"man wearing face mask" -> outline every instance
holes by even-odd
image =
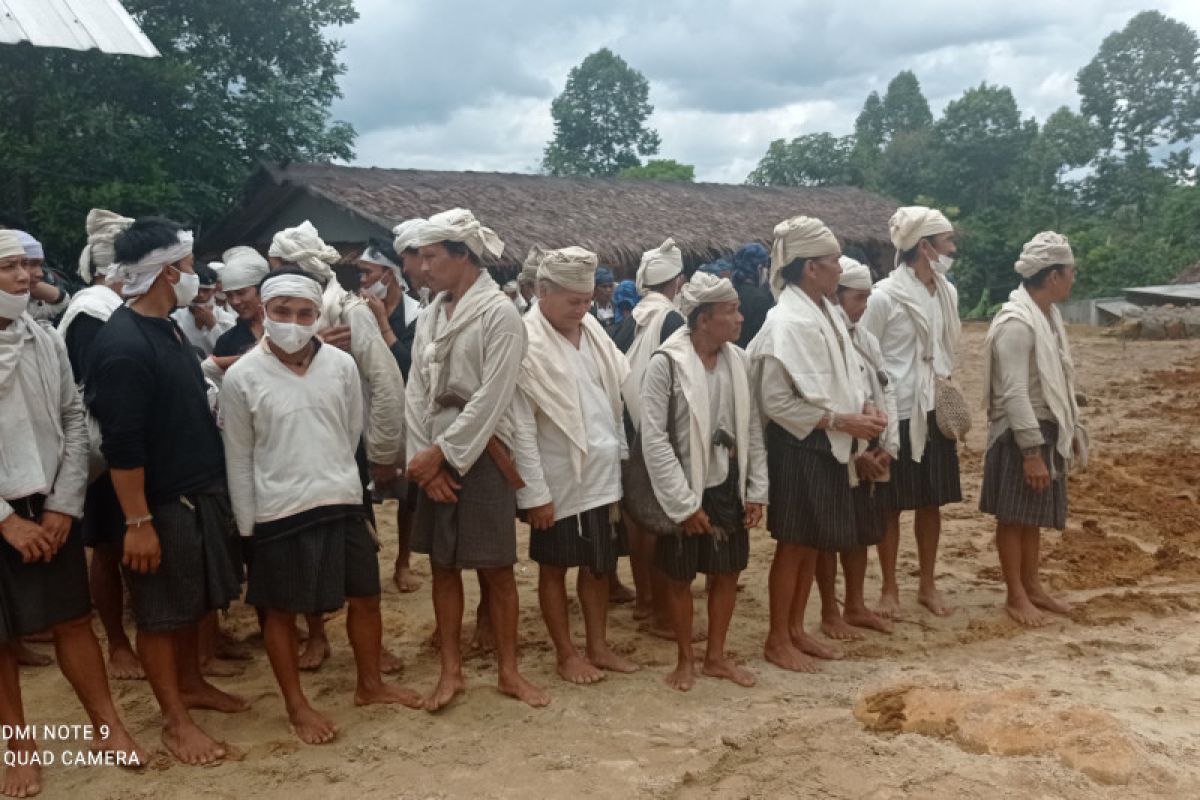
[[[201,707],[229,713],[246,710],[247,703],[210,685],[200,674],[198,623],[212,611],[226,607],[240,592],[225,540],[234,523],[225,486],[225,465],[221,437],[211,413],[200,363],[169,314],[194,300],[199,282],[193,270],[192,234],[170,220],[143,217],[115,239],[116,273],[128,304],[117,309],[97,335],[85,383],[87,403],[101,430],[102,448],[125,520],[124,563],[138,629],[137,650],[163,715],[162,742],[180,761],[197,766],[222,760],[227,750],[193,722],[189,709]]]
[[[940,506],[962,500],[956,442],[939,431],[934,415],[937,380],[952,377],[961,328],[956,287],[945,278],[956,251],[954,228],[940,211],[920,206],[899,208],[888,223],[896,252],[896,269],[875,286],[860,325],[876,337],[882,350],[887,375],[894,388],[900,427],[900,451],[892,467],[891,481],[879,485],[877,495],[886,517],[885,535],[878,548],[883,580],[879,612],[886,617],[896,617],[901,609],[896,573],[901,511],[914,510],[920,570],[918,601],[938,617],[954,612],[935,587],[935,568],[941,525]]]
[[[222,334],[234,327],[237,319],[235,315],[216,306],[214,296],[219,278],[212,265],[195,264],[194,268],[199,281],[199,289],[192,303],[185,307],[176,310],[171,316],[194,348],[206,357],[212,354],[216,343]]]

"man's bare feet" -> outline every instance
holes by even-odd
[[[587,685],[597,683],[605,678],[605,673],[600,669],[582,657],[577,653],[573,653],[566,658],[558,661],[557,672],[563,680],[579,685]]]
[[[144,749],[139,745],[122,725],[110,725],[109,736],[94,743],[92,750],[99,752],[126,753],[125,764],[131,768],[139,769],[147,765],[151,756],[150,752]]]
[[[635,603],[632,614],[634,621],[640,621],[648,619],[653,615],[653,605],[646,603],[641,603],[635,601]]]
[[[412,593],[418,591],[422,585],[422,581],[413,574],[410,568],[397,566],[394,572],[392,580],[394,585],[400,593]]]
[[[177,759],[186,764],[199,766],[216,763],[226,757],[226,750],[224,746],[210,737],[200,728],[189,720],[174,726],[165,725],[162,731],[162,742]]]
[[[779,667],[790,671],[806,673],[814,673],[819,671],[819,666],[813,659],[801,651],[790,641],[780,644],[768,640],[764,650],[764,656],[766,660]]]
[[[380,667],[381,673],[390,675],[402,673],[404,669],[404,663],[400,658],[386,649],[381,650]]]
[[[918,599],[919,603],[924,606],[933,614],[940,617],[946,617],[952,615],[956,609],[946,603],[941,594],[935,589],[919,592]]]
[[[629,674],[640,670],[640,666],[632,661],[621,656],[605,645],[603,649],[589,650],[586,658],[595,666],[603,670]]]
[[[639,629],[656,637],[670,641],[676,641],[676,634],[668,622],[652,620],[643,625]],[[707,626],[702,619],[693,625],[692,638],[692,643],[699,643],[707,640]]]
[[[802,652],[820,659],[829,660],[839,660],[843,658],[843,654],[839,648],[824,643],[816,639],[803,630],[792,632],[791,636],[793,645]]]
[[[230,662],[220,658],[212,658],[204,661],[201,665],[201,673],[208,677],[216,677],[221,678],[236,677],[242,675],[244,671],[244,667],[238,664]]]
[[[863,635],[854,629],[845,621],[840,613],[833,617],[823,617],[820,626],[821,632],[828,638],[841,641],[855,641],[863,639]]]
[[[472,655],[486,654],[495,650],[495,640],[490,621],[486,616],[479,616],[477,620],[476,626],[466,652]]]
[[[18,639],[9,644],[20,666],[39,667],[43,667],[48,666],[53,663],[53,659],[48,655],[43,654],[33,650],[24,642]]]
[[[328,640],[323,637],[308,637],[299,656],[298,665],[301,670],[308,671],[317,671],[331,654],[331,650]]]
[[[1009,601],[1005,607],[1008,614],[1015,622],[1026,627],[1042,627],[1049,623],[1050,619],[1031,602],[1027,599],[1023,601]]]
[[[312,745],[328,743],[338,735],[338,727],[334,722],[306,704],[302,707],[288,713],[289,720],[292,730],[301,741]]]
[[[695,681],[695,671],[694,666],[691,662],[683,663],[681,661],[673,671],[664,677],[664,681],[667,686],[682,692],[690,691],[694,687]]]
[[[544,690],[531,683],[520,674],[515,672],[507,675],[502,673],[499,677],[497,688],[502,693],[520,700],[535,708],[547,706],[551,701],[550,695]]]
[[[462,674],[452,675],[447,675],[443,673],[433,691],[425,697],[422,708],[431,713],[438,712],[466,690],[466,683]]]
[[[1038,608],[1043,610],[1062,615],[1070,614],[1073,609],[1072,605],[1064,601],[1050,595],[1043,590],[1039,589],[1032,590],[1034,591],[1027,590],[1027,595],[1031,603]]]
[[[108,658],[108,671],[110,678],[118,680],[140,680],[145,679],[145,674],[139,659],[130,647],[121,647],[110,650]]]
[[[900,615],[901,607],[898,589],[896,590],[886,590],[881,593],[879,601],[876,607],[876,613],[885,619],[897,619]]]
[[[354,700],[356,705],[393,704],[400,704],[413,709],[420,709],[425,707],[425,700],[415,691],[391,684],[381,682],[375,687],[366,687],[359,685],[356,689]]]
[[[756,684],[756,677],[752,672],[738,665],[727,657],[723,657],[717,660],[706,659],[702,669],[704,675],[731,681],[740,686],[751,687]]]
[[[37,764],[15,765],[6,768],[3,783],[3,792],[4,796],[16,798],[26,798],[38,795],[41,790],[41,767]],[[22,761],[26,757],[22,756]]]
[[[239,713],[250,709],[250,703],[243,698],[223,691],[203,680],[194,685],[181,687],[181,696],[187,708],[213,710],[224,713]]]
[[[860,609],[847,609],[843,611],[843,619],[847,624],[855,627],[873,630],[887,634],[893,633],[894,625],[890,620],[864,606]]]
[[[610,576],[609,585],[609,602],[613,604],[626,604],[634,601],[637,598],[635,592],[623,584],[617,576],[614,574]]]

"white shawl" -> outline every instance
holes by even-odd
[[[659,292],[651,291],[644,296],[632,312],[636,328],[634,341],[627,354],[629,373],[623,388],[627,403],[627,408],[635,428],[640,427],[641,411],[641,386],[649,359],[659,347],[662,327],[667,315],[676,309],[671,300]]]
[[[423,359],[428,366],[426,389],[426,398],[429,408],[436,408],[436,399],[443,391],[441,376],[445,360],[457,335],[490,309],[510,301],[499,288],[488,272],[484,270],[458,301],[448,323],[435,333],[425,348]],[[429,327],[435,327],[442,307],[448,302],[449,294],[444,292],[437,294],[425,313],[430,317]]]
[[[65,313],[57,327],[57,332],[65,339],[68,328],[78,314],[83,313],[93,317],[105,323],[113,312],[123,304],[122,298],[114,290],[107,286],[91,286],[84,289],[72,297]]]

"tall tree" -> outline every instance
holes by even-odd
[[[640,166],[640,156],[650,156],[659,152],[660,136],[646,124],[654,108],[649,102],[649,84],[645,77],[608,49],[604,48],[588,56],[570,72],[564,90],[553,102],[551,108],[556,133],[544,152],[543,171],[554,175],[613,176],[625,168]]]
[[[921,90],[920,84],[914,73],[907,69],[897,74],[889,83],[881,104],[882,117],[881,126],[884,138],[889,139],[898,134],[912,132],[927,128],[932,124],[933,118],[929,105]]]
[[[747,183],[758,185],[816,186],[833,185],[844,185],[852,182],[850,159],[854,141],[852,137],[835,137],[827,133],[801,135],[789,142],[782,139],[773,141],[756,168],[747,178]]]

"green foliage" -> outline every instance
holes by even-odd
[[[613,176],[626,168],[640,166],[640,156],[656,155],[660,146],[660,136],[646,124],[654,108],[649,102],[649,84],[645,77],[606,47],[590,55],[570,72],[564,90],[553,102],[551,108],[555,129],[554,137],[545,150],[542,170],[552,175]]]
[[[771,143],[766,154],[747,179],[748,184],[763,185],[821,186],[828,185],[843,185],[855,182],[851,165],[851,156],[854,144],[853,137],[835,137],[826,133],[802,135],[789,142],[781,139]]]
[[[165,213],[198,229],[221,215],[232,204],[257,161],[351,159],[354,130],[329,118],[328,106],[339,94],[337,78],[344,70],[337,57],[342,45],[325,37],[328,27],[347,24],[357,17],[351,0],[205,0],[125,0],[124,4],[164,56],[154,59],[17,46],[0,46],[0,148],[5,153],[0,166],[0,205],[23,215],[60,260],[71,264],[83,241],[83,221],[90,207],[107,207],[127,215]]]
[[[933,123],[933,117],[926,99],[923,94],[918,80],[913,72],[906,70],[897,74],[889,84],[881,104],[881,126],[885,138],[892,138],[899,134],[917,131],[927,128]]]
[[[618,177],[645,180],[693,182],[695,170],[693,165],[686,164],[670,159],[650,159],[645,165],[622,168]]]

